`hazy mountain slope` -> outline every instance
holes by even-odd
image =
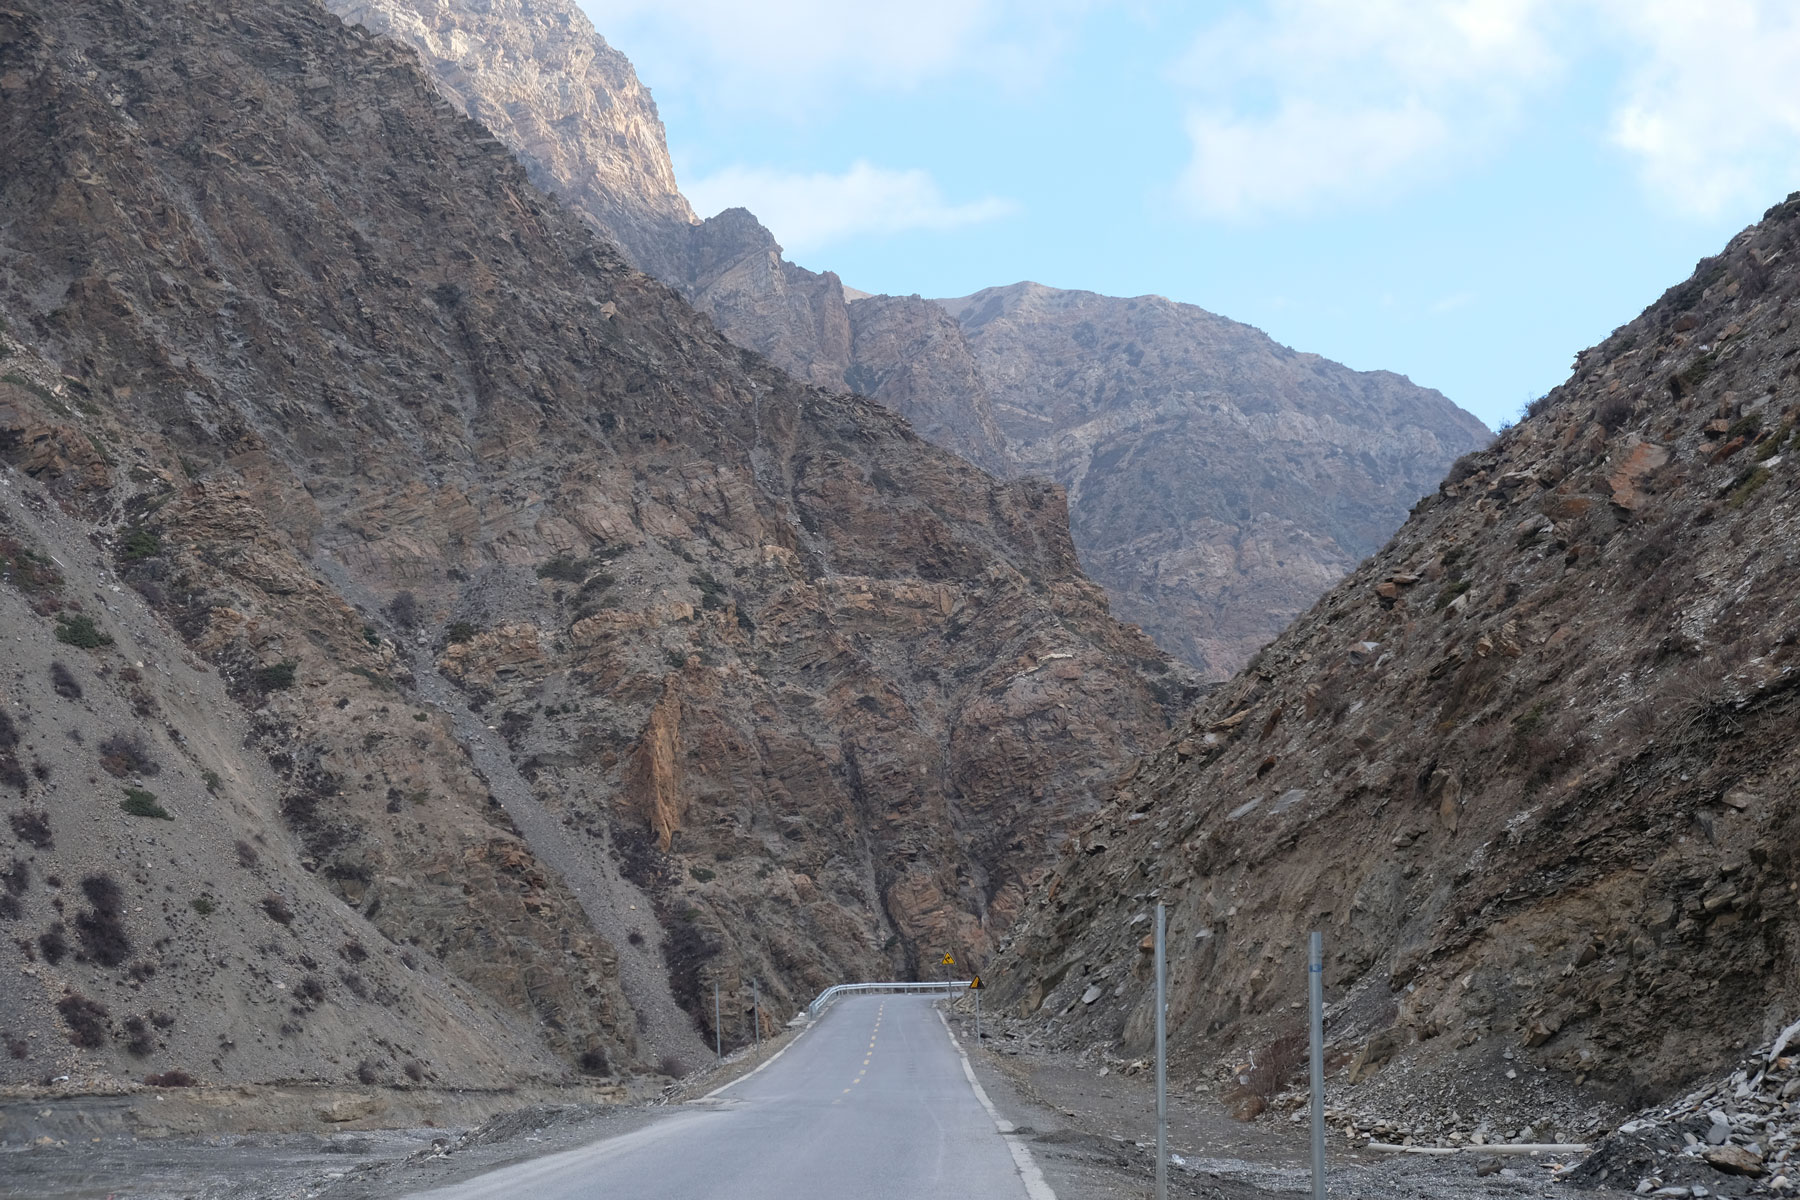
[[[1238,666],[1393,532],[1417,498],[1434,488],[1451,460],[1489,440],[1484,425],[1441,395],[1388,372],[1356,372],[1325,359],[1288,350],[1249,326],[1155,296],[1121,299],[1024,283],[942,303],[964,330],[1018,471],[1054,478],[1069,490],[1074,537],[1085,566],[1108,588],[1120,617],[1140,624],[1168,651],[1220,677]]]
[[[1042,474],[1070,489],[1079,553],[1124,618],[1144,625],[1163,647],[1217,679],[1229,673],[1387,535],[1458,454],[1484,443],[1488,431],[1437,393],[1387,373],[1360,373],[1276,346],[1258,332],[1195,308],[1152,298],[1120,300],[1021,284],[942,304],[971,319],[959,327],[918,296],[846,300],[838,277],[787,263],[773,236],[743,209],[728,210],[696,226],[667,203],[673,180],[654,107],[641,84],[569,0],[325,0],[337,12],[415,46],[446,95],[515,148],[540,182],[589,214],[630,256],[713,317],[722,333],[804,381],[854,389],[894,408],[925,436],[999,475]],[[582,76],[602,89],[622,79],[596,117],[575,113],[557,93],[520,86],[557,64],[590,60],[615,64],[613,74]],[[660,220],[629,223],[611,214],[661,207]],[[619,143],[620,124],[644,134]]]
[[[0,113],[0,311],[17,338],[43,352],[69,396],[23,393],[5,453],[103,531],[137,520],[153,540],[126,573],[175,631],[238,684],[293,662],[295,687],[251,695],[292,853],[383,933],[433,954],[564,1056],[687,1053],[702,986],[717,978],[734,1013],[754,972],[773,1017],[838,978],[908,971],[943,949],[978,950],[1007,925],[1057,839],[1091,810],[1112,771],[1159,736],[1181,692],[1159,652],[1107,615],[1103,593],[1079,573],[1060,493],[1038,482],[997,483],[868,401],[807,388],[726,342],[668,289],[631,269],[578,219],[537,192],[502,144],[449,109],[406,51],[299,0],[255,5],[108,0],[15,6],[0,38],[0,77],[23,82]],[[610,1021],[621,988],[644,1037],[635,1050]]]
[[[1524,1090],[1516,1073],[1544,1066],[1597,1103],[1664,1093],[1793,1020],[1800,949],[1796,718],[1800,595],[1795,586],[1800,338],[1790,315],[1800,287],[1800,196],[1793,197],[1597,348],[1580,355],[1573,376],[1487,451],[1465,457],[1382,550],[1298,620],[1147,760],[1076,840],[997,970],[1003,998],[1071,1040],[1120,1037],[1141,1047],[1152,1021],[1139,916],[1157,896],[1171,905],[1172,1024],[1184,1061],[1198,1068],[1292,1027],[1289,1003],[1304,996],[1305,932],[1325,930],[1334,1041],[1378,1065],[1389,1049],[1448,1070],[1449,1086],[1390,1101],[1441,1099],[1467,1116]]]

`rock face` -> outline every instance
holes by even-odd
[[[1489,431],[1438,393],[1386,372],[1361,373],[1277,345],[1254,329],[1159,297],[1117,299],[1024,283],[947,301],[881,296],[847,302],[838,276],[797,267],[749,212],[734,208],[697,225],[676,194],[656,112],[642,86],[569,0],[326,0],[333,11],[415,46],[445,95],[515,148],[537,181],[588,214],[633,259],[711,316],[725,335],[803,380],[832,388],[848,386],[899,411],[924,436],[998,475],[1051,477],[1069,491],[1078,552],[1121,616],[1142,625],[1165,648],[1212,678],[1224,678],[1382,541],[1458,455],[1486,443]],[[567,64],[580,86],[542,86]]]
[[[1389,542],[1201,706],[1074,840],[995,971],[999,996],[1067,1037],[1146,1042],[1153,1019],[1137,918],[1159,898],[1170,904],[1174,1039],[1196,1066],[1286,1033],[1300,1020],[1307,930],[1324,930],[1334,1039],[1348,1051],[1376,1035],[1398,1041],[1397,1058],[1443,1070],[1472,1112],[1512,1089],[1516,1071],[1548,1070],[1598,1100],[1643,1101],[1735,1059],[1745,1031],[1777,1029],[1795,1017],[1792,981],[1800,959],[1796,710],[1800,665],[1792,538],[1800,513],[1792,304],[1800,289],[1800,196],[1793,197],[1577,363],[1573,376],[1488,450],[1466,456]],[[1098,985],[1105,1002],[1080,1003]]]
[[[239,705],[248,729],[182,768],[175,828],[242,831],[294,913],[281,953],[305,971],[330,971],[344,927],[415,962],[472,1016],[433,1072],[494,1082],[558,1071],[675,1067],[700,1045],[715,980],[734,1014],[754,975],[772,1020],[841,978],[908,973],[943,950],[980,954],[1008,925],[1059,839],[1089,814],[1116,768],[1159,738],[1184,695],[1181,675],[1138,631],[1111,620],[1102,591],[1079,573],[1061,491],[1037,481],[996,482],[867,400],[804,386],[736,347],[531,182],[501,142],[448,107],[407,51],[302,1],[20,3],[0,14],[1,302],[10,385],[0,406],[0,454],[74,522],[60,546],[98,545],[108,571],[155,610],[133,613],[160,664],[189,655],[213,686],[183,720]],[[158,981],[209,968],[224,988],[268,987],[271,968],[178,913],[198,877],[236,909],[260,898],[251,881],[146,845],[105,788],[84,792],[87,765],[35,782],[30,757],[62,736],[61,709],[39,696],[16,751],[28,808],[43,794],[52,824],[105,818],[135,863],[120,903],[172,924]],[[45,967],[40,991],[7,1011],[56,1030],[59,987],[97,996],[141,985],[109,964],[71,960]],[[223,1078],[271,1077],[342,1048],[257,1025],[286,1055],[217,1064]],[[33,642],[50,649],[57,615],[92,596],[87,579],[60,600],[2,593]],[[187,757],[196,729],[162,730],[163,690],[130,728],[164,764]],[[7,846],[34,878],[82,870],[32,842],[28,821]],[[19,903],[32,938],[55,919],[34,884]],[[123,678],[123,643],[91,650],[97,667]]]
[[[1318,356],[1290,351],[1251,327],[1160,297],[1116,298],[1025,283],[940,303],[959,323],[1018,472],[1054,478],[1068,490],[1076,545],[1089,572],[1107,587],[1120,617],[1140,624],[1166,649],[1217,678],[1230,673],[1390,535],[1416,499],[1436,486],[1451,460],[1489,440],[1485,426],[1441,395],[1388,372],[1356,372]]]

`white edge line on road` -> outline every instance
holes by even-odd
[[[710,1100],[725,1090],[744,1082],[768,1067],[795,1045],[817,1022],[812,1020],[787,1045],[749,1072],[701,1096],[698,1100]],[[694,1103],[692,1100],[685,1103]]]
[[[993,1121],[996,1128],[1007,1144],[1024,1185],[1029,1200],[1057,1200],[1056,1194],[1044,1178],[1027,1147],[1015,1133],[1015,1126],[1000,1115],[976,1077],[970,1059],[951,1029],[942,1008],[935,1008],[953,1047],[961,1059],[964,1073],[976,1097]]]

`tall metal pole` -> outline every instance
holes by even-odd
[[[1310,934],[1308,971],[1309,980],[1311,1085],[1312,1193],[1314,1200],[1326,1200],[1325,1170],[1324,1059],[1323,1037],[1322,932],[1315,931]]]
[[[753,979],[753,1017],[755,1044],[755,1059],[760,1062],[760,1004],[759,989],[757,981]]]
[[[1154,945],[1155,973],[1156,1106],[1157,1126],[1156,1149],[1156,1200],[1167,1200],[1168,1192],[1167,1172],[1169,1159],[1167,1139],[1167,1058],[1166,1037],[1167,981],[1166,958],[1166,906],[1160,900],[1156,906]]]
[[[716,978],[713,983],[715,1016],[715,1048],[716,1062],[722,1062],[722,1033],[720,1015],[720,991],[718,982]]]
[[[981,1038],[981,993],[980,989],[976,989],[975,994],[975,1026],[978,1048]]]

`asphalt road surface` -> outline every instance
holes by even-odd
[[[869,995],[840,998],[822,1019],[765,1068],[644,1128],[581,1148],[516,1165],[451,1187],[416,1194],[415,1200],[792,1200],[941,1200],[975,1196],[987,1200],[1055,1200],[1021,1145],[1003,1133],[975,1089],[958,1051],[927,996]]]

